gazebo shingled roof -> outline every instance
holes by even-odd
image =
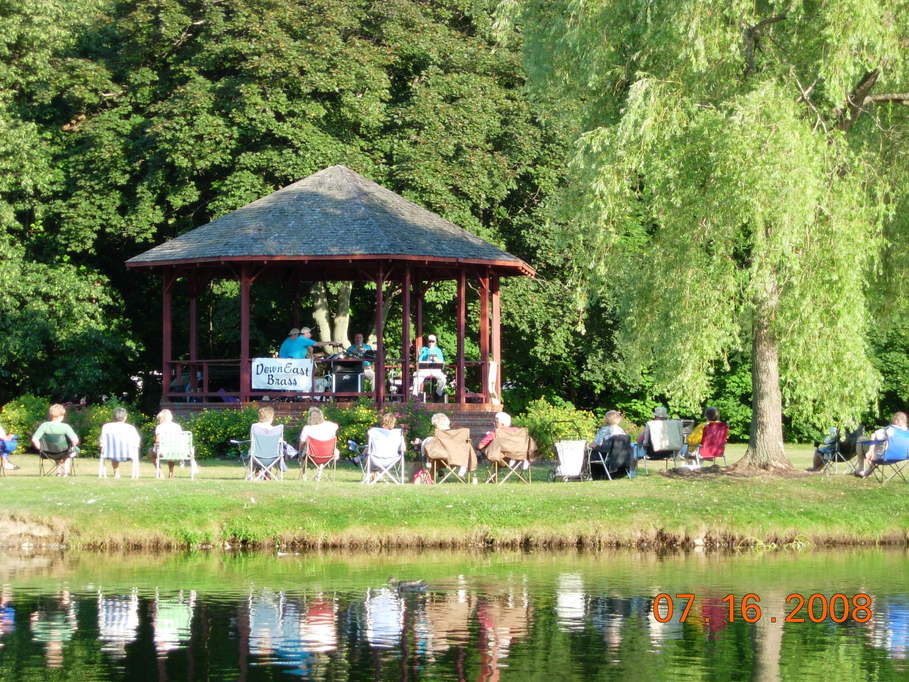
[[[354,259],[359,260],[381,259],[473,263],[490,266],[503,274],[534,275],[533,268],[520,259],[488,243],[454,224],[341,165],[325,169],[128,260],[127,268],[156,267],[183,264],[265,260],[274,261]]]

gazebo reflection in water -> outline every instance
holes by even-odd
[[[434,283],[453,279],[456,285],[456,347],[453,361],[446,368],[456,410],[489,412],[496,410],[501,392],[500,277],[536,275],[530,265],[345,167],[332,166],[127,260],[127,267],[161,273],[163,282],[162,319],[162,405],[180,410],[239,406],[263,399],[314,402],[370,397],[379,408],[389,401],[410,402],[417,352],[424,342],[423,307],[426,292]],[[250,308],[254,282],[278,282],[283,290],[298,291],[302,282],[372,282],[375,286],[375,382],[368,390],[361,380],[337,379],[353,366],[337,357],[316,364],[305,385],[308,390],[265,390],[256,387],[253,364],[265,349],[251,347]],[[239,358],[201,358],[199,351],[199,296],[212,281],[227,279],[239,282]],[[388,348],[384,336],[387,286],[401,289],[401,347]],[[188,305],[188,338],[178,341],[187,350],[185,359],[174,358],[174,297],[177,287],[184,287]],[[468,280],[477,293],[475,328],[479,361],[465,360],[468,308]],[[299,303],[294,301],[292,326],[299,327]],[[354,359],[353,370],[359,375],[363,363]]]

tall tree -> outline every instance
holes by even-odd
[[[860,414],[877,393],[879,378],[868,358],[873,306],[881,260],[899,248],[907,219],[894,210],[906,197],[909,139],[909,62],[909,4],[904,0],[852,0],[836,3],[724,0],[596,0],[591,2],[507,0],[501,15],[522,27],[529,76],[542,105],[554,114],[569,117],[579,132],[570,187],[560,205],[565,219],[562,241],[590,255],[590,268],[577,285],[592,298],[608,296],[620,325],[617,344],[626,371],[633,376],[648,368],[657,386],[677,404],[693,407],[705,397],[713,365],[732,351],[750,346],[752,358],[752,426],[745,464],[766,468],[788,467],[782,444],[782,413],[822,423]]]

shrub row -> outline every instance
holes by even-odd
[[[554,442],[561,439],[591,438],[599,421],[593,412],[576,408],[567,401],[539,399],[530,403],[525,412],[513,418],[515,425],[527,427],[537,442],[540,456],[554,457]],[[193,432],[197,458],[237,457],[237,449],[230,441],[247,439],[250,426],[258,420],[255,407],[242,409],[203,410],[191,417],[180,421],[183,428]],[[86,455],[97,456],[101,426],[110,420],[114,407],[125,407],[130,415],[128,420],[141,430],[144,450],[152,444],[155,422],[153,416],[143,415],[132,406],[114,399],[96,405],[68,407],[66,420],[80,436],[82,450]],[[17,433],[24,442],[47,417],[48,400],[33,395],[24,395],[4,405],[0,413],[0,424],[10,433]],[[343,450],[348,439],[364,445],[368,428],[377,424],[380,418],[369,401],[362,401],[351,407],[340,408],[328,405],[322,408],[326,418],[339,424],[338,441]],[[431,433],[430,413],[413,407],[395,406],[390,410],[395,413],[399,425],[405,428],[409,438],[423,438]],[[303,410],[300,415],[278,418],[275,423],[284,423],[286,441],[295,445],[307,414]],[[636,425],[626,422],[622,424],[628,433],[635,435],[640,430]]]

